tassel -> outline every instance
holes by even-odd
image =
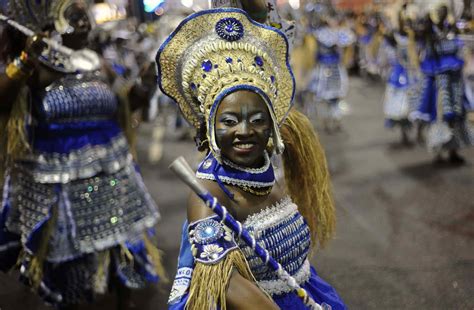
[[[110,261],[110,250],[105,250],[107,251],[103,251],[98,254],[98,265],[97,270],[94,276],[94,282],[93,284],[94,292],[98,294],[105,294],[107,289],[108,271],[109,271]]]
[[[193,273],[188,298],[185,309],[194,310],[213,310],[215,309],[226,310],[226,294],[227,290],[233,270],[236,268],[240,275],[253,282],[256,282],[251,272],[247,262],[241,251],[236,249],[230,252],[220,261],[216,264],[209,264],[196,263]]]
[[[27,269],[27,274],[31,284],[32,288],[38,289],[41,283],[43,275],[43,265],[47,255],[49,244],[49,240],[56,224],[57,218],[57,210],[56,206],[52,206],[52,213],[50,219],[43,225],[46,225],[45,229],[40,233],[42,234],[40,243],[37,250],[33,255]]]
[[[146,250],[149,256],[149,258],[153,265],[156,272],[160,278],[161,283],[168,283],[168,279],[162,262],[162,252],[153,244],[146,234],[144,237],[144,242]]]
[[[27,119],[29,115],[29,106],[28,101],[29,93],[27,87],[24,87],[18,96],[12,108],[8,122],[6,126],[7,138],[7,147],[6,151],[7,159],[12,161],[18,159],[22,155],[28,151],[30,151],[30,145],[28,141],[28,136],[26,131]]]
[[[291,198],[298,206],[299,210],[308,223],[311,233],[311,238],[315,246],[324,246],[328,240],[332,237],[335,229],[335,210],[331,187],[330,176],[324,151],[309,119],[303,114],[293,109],[281,127],[281,133],[285,143],[285,151],[283,154],[283,161],[286,186]]]
[[[128,142],[130,149],[132,155],[135,160],[137,159],[136,146],[137,135],[132,123],[132,112],[130,107],[130,103],[128,97],[130,92],[132,88],[132,84],[127,84],[125,85],[119,85],[122,87],[115,87],[116,92],[117,90],[119,101],[119,113],[118,111],[120,125]]]

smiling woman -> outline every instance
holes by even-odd
[[[248,91],[237,91],[228,95],[222,100],[216,113],[216,134],[217,144],[222,152],[222,156],[237,164],[248,167],[256,168],[262,166],[264,162],[264,153],[270,137],[271,129],[271,119],[267,108],[263,100],[258,94]]]
[[[198,149],[206,152],[206,156],[199,166],[196,173],[202,184],[255,237],[309,295],[317,303],[329,309],[345,309],[345,305],[331,286],[322,280],[308,262],[308,255],[312,247],[325,244],[330,238],[334,229],[334,209],[325,157],[311,124],[305,116],[291,108],[294,90],[294,79],[288,63],[288,44],[286,38],[280,31],[252,21],[244,11],[237,9],[216,9],[196,13],[186,18],[162,45],[157,56],[160,86],[165,93],[177,101],[185,118],[196,127]],[[255,255],[254,248],[247,245],[229,230],[196,195],[191,194],[188,201],[188,221],[184,223],[178,270],[169,301],[170,309],[306,309],[306,305],[279,275],[270,270],[262,260]],[[276,182],[271,156],[283,156],[286,182]]]

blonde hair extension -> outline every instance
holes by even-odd
[[[298,206],[299,210],[308,223],[311,233],[311,238],[315,247],[319,246],[323,247],[332,236],[335,229],[335,209],[332,192],[329,172],[324,151],[309,119],[303,114],[293,109],[289,114],[281,128],[281,132],[285,145],[285,151],[283,154],[283,161],[286,187],[292,199]]]

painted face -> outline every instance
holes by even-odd
[[[87,8],[83,5],[79,3],[74,3],[64,11],[64,17],[68,22],[70,29],[66,33],[62,35],[64,45],[74,49],[80,49],[86,47],[88,42],[88,35],[92,28],[88,13],[87,12]]]
[[[216,112],[216,118],[215,127],[217,144],[221,150],[222,156],[240,166],[256,168],[264,165],[264,151],[267,145],[271,131],[271,118],[264,100],[257,94],[253,92],[245,90],[240,90],[226,96],[221,102]]]

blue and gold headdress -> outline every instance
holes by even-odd
[[[163,92],[172,98],[179,104],[182,114],[194,127],[199,128],[202,120],[206,122],[210,148],[216,159],[220,160],[220,150],[216,142],[214,130],[215,113],[220,102],[226,95],[238,90],[248,90],[256,92],[265,100],[273,121],[273,141],[277,152],[282,153],[284,146],[278,129],[291,109],[295,86],[294,78],[289,64],[288,43],[284,34],[277,29],[254,22],[243,10],[227,8],[201,11],[187,17],[160,47],[156,59],[158,70],[158,82]]]

